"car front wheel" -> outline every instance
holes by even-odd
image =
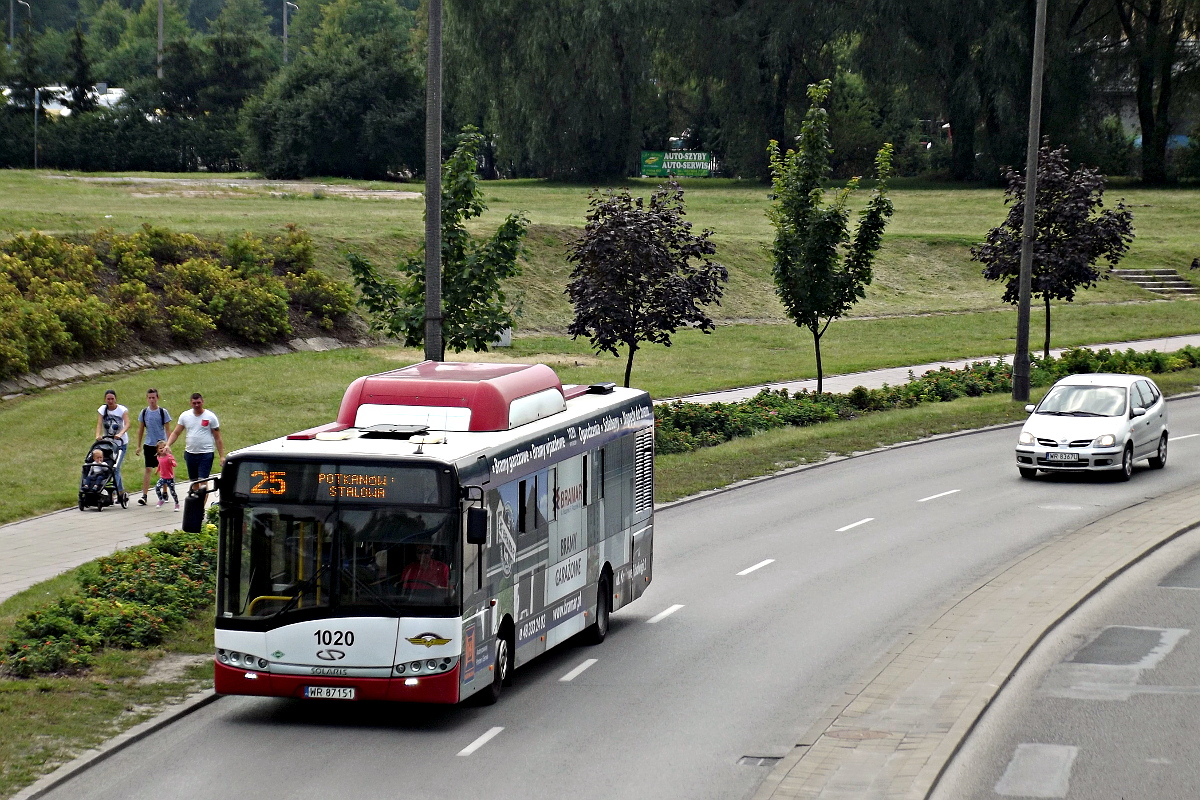
[[[1123,452],[1121,468],[1118,474],[1118,480],[1123,481],[1128,481],[1132,478],[1134,457],[1132,444],[1127,444]]]
[[[1151,468],[1158,469],[1162,469],[1165,465],[1167,460],[1168,446],[1168,435],[1165,431],[1160,438],[1156,455],[1148,459]]]

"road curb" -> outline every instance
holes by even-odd
[[[866,673],[861,683],[849,688],[759,786],[754,800],[794,798],[856,798],[917,800],[929,797],[953,758],[989,707],[1039,643],[1076,609],[1128,569],[1176,538],[1200,527],[1200,497],[1193,486],[1151,501],[1142,501],[1027,551],[940,609],[927,623],[902,639]]]
[[[98,747],[84,753],[12,796],[9,800],[36,800],[54,789],[106,760],[113,755],[182,718],[218,700],[220,696],[210,689],[189,696],[179,703],[167,708],[154,717],[139,724],[105,742]]]

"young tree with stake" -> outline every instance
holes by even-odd
[[[846,203],[858,186],[858,178],[851,179],[830,204],[825,204],[821,181],[830,174],[829,113],[822,107],[832,84],[827,80],[807,88],[811,105],[805,117],[796,149],[781,153],[777,142],[771,141],[768,148],[774,200],[767,213],[777,232],[772,247],[774,280],[787,314],[799,326],[808,328],[813,337],[817,371],[817,393],[824,391],[821,340],[832,321],[844,315],[864,294],[872,279],[872,263],[893,207],[886,195],[886,184],[891,172],[892,145],[886,143],[876,156],[877,183],[851,238]]]
[[[567,330],[573,337],[586,336],[597,353],[608,352],[617,357],[622,346],[627,350],[624,384],[628,388],[635,354],[645,341],[670,347],[672,334],[681,326],[691,326],[707,334],[716,326],[700,307],[719,302],[729,275],[726,269],[708,258],[716,253],[709,229],[696,236],[685,219],[683,190],[674,181],[657,188],[647,202],[624,191],[592,194],[584,234],[572,245],[568,259],[575,264],[566,292],[575,308],[575,318]]]
[[[1106,180],[1096,168],[1082,167],[1072,170],[1066,146],[1051,150],[1045,141],[1039,151],[1034,245],[1031,278],[1031,295],[1042,299],[1045,307],[1044,357],[1049,358],[1051,326],[1051,300],[1073,301],[1077,290],[1094,287],[1099,279],[1109,277],[1095,266],[1103,257],[1111,267],[1119,263],[1134,238],[1132,212],[1119,200],[1115,209],[1102,209]],[[989,280],[1007,281],[1002,301],[1014,304],[1018,302],[1021,246],[1024,213],[1025,175],[1010,168],[1006,172],[1006,201],[1011,207],[1004,223],[989,232],[983,244],[972,248],[972,258],[984,264],[983,276]]]

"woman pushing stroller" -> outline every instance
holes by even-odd
[[[128,432],[130,423],[128,407],[118,404],[116,392],[111,389],[105,392],[103,405],[99,408],[96,429],[96,439],[107,438],[113,439],[117,448],[114,476],[116,489],[120,503],[124,506],[128,498],[124,491],[121,470],[129,439]]]

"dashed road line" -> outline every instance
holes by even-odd
[[[505,729],[501,726],[497,726],[492,728],[457,753],[457,756],[463,757],[470,756],[502,731]]]
[[[586,660],[564,675],[558,680],[561,682],[570,682],[596,663],[598,659],[592,658]]]
[[[874,520],[876,518],[866,518],[842,527],[836,530],[835,532],[844,532]]]
[[[1176,441],[1193,438],[1199,436],[1200,434],[1190,434],[1188,435],[1170,437],[1168,441]]]
[[[1071,770],[1078,753],[1078,747],[1064,745],[1023,743],[1018,745],[1001,778],[994,788],[995,793],[1002,796],[1048,798],[1065,798],[1069,791],[1069,782]]]
[[[919,499],[915,502],[921,503],[947,496],[962,491],[958,489],[950,490]]]
[[[666,618],[685,606],[682,604],[676,604],[671,606],[647,620],[647,624],[654,624]]]
[[[774,562],[774,559],[766,559],[758,563],[737,573],[737,576],[743,576],[753,572]]]

